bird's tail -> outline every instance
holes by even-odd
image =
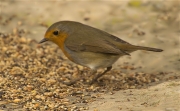
[[[162,52],[164,50],[155,48],[140,46],[135,46],[134,49],[139,50],[154,51],[155,52]]]

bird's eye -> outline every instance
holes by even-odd
[[[58,31],[54,31],[53,33],[54,35],[58,35],[59,32]]]

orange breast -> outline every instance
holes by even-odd
[[[60,47],[65,56],[72,61],[74,60],[72,59],[70,54],[65,50],[64,44],[66,39],[68,35],[65,33],[61,33],[59,36],[58,40],[56,40],[56,44]]]

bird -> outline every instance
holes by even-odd
[[[53,24],[49,27],[45,33],[44,38],[38,43],[43,43],[47,41],[50,41],[54,43],[59,46],[59,47],[67,58],[71,61],[79,65],[87,67],[91,69],[91,74],[95,76],[93,78],[89,83],[89,84],[93,84],[95,82],[102,76],[112,69],[112,65],[122,56],[126,55],[130,56],[130,52],[131,53],[138,50],[143,50],[157,52],[162,52],[163,50],[161,49],[148,47],[140,46],[133,45],[115,36],[104,31],[76,21],[60,21]],[[103,69],[101,68],[106,68],[106,70],[100,74],[95,75],[98,69]],[[67,83],[67,85],[71,85],[75,83],[77,81],[74,81]]]

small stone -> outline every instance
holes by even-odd
[[[39,79],[41,82],[45,82],[47,80],[45,78],[41,78]]]
[[[10,74],[15,75],[19,75],[23,74],[23,70],[19,67],[13,67],[10,72]]]
[[[13,101],[14,103],[18,103],[22,100],[20,99],[14,99]]]
[[[36,95],[35,98],[37,99],[41,99],[41,96],[40,95]]]
[[[69,102],[63,102],[63,104],[69,104]]]
[[[51,92],[45,92],[44,95],[47,96],[52,96],[54,94]]]
[[[34,107],[35,109],[39,107],[40,105],[41,104],[37,103],[33,105],[35,106]]]
[[[6,78],[0,77],[0,81],[1,81],[0,85],[5,83],[7,81]]]
[[[64,72],[66,69],[66,67],[60,67],[59,70],[60,72]]]
[[[30,91],[34,89],[34,86],[30,85],[28,85],[26,86],[28,91]]]
[[[26,43],[27,41],[28,40],[24,37],[22,37],[22,39],[21,37],[19,41],[22,43]]]
[[[37,95],[37,91],[36,90],[32,90],[34,91],[31,91],[31,95],[33,96]]]
[[[54,79],[49,79],[47,82],[52,85],[52,84],[56,83],[56,80]]]
[[[65,102],[69,102],[69,99],[66,98],[62,100]]]
[[[53,103],[49,103],[48,105],[50,108],[54,108],[55,105]]]

